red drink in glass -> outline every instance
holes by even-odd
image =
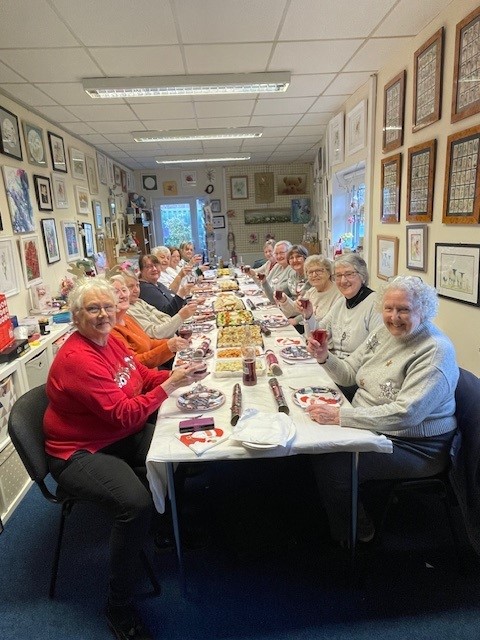
[[[303,310],[306,310],[308,306],[309,300],[305,298],[301,298],[300,297],[299,302]]]
[[[276,290],[275,293],[275,299],[279,301],[282,299],[283,295],[283,291],[281,290]]]
[[[244,273],[249,274],[251,269],[251,266],[249,265],[245,265],[244,268]]]
[[[258,280],[259,278],[260,282],[263,282],[265,280],[266,276],[264,273],[259,273],[258,276]]]
[[[311,332],[311,337],[321,344],[322,344],[326,341],[327,337],[327,331],[323,329],[316,329]]]
[[[191,338],[193,332],[191,328],[186,326],[183,326],[178,329],[178,336],[188,340]]]

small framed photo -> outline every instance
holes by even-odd
[[[113,166],[114,174],[114,183],[117,187],[122,185],[121,174],[121,169],[118,165],[114,164]]]
[[[85,154],[81,151],[77,149],[70,147],[70,155],[71,169],[73,178],[81,180],[86,180],[87,178],[86,167]]]
[[[121,169],[121,184],[122,190],[125,194],[127,191],[127,174],[125,170]]]
[[[248,176],[230,176],[231,198],[233,200],[248,199]]]
[[[95,254],[94,247],[93,227],[91,223],[82,223],[83,231],[83,239],[84,253],[85,257],[91,257]]]
[[[56,208],[61,209],[67,209],[69,206],[69,202],[67,192],[66,181],[64,177],[51,173],[52,182],[52,186],[54,202]]]
[[[5,186],[12,224],[14,233],[27,233],[35,231],[35,219],[30,196],[28,173],[23,169],[4,165],[3,170]]]
[[[406,220],[412,222],[431,222],[433,217],[433,206],[436,152],[436,140],[434,139],[408,149],[407,199],[407,203]]]
[[[224,229],[225,227],[225,216],[213,216],[213,220],[212,224],[214,229]]]
[[[456,25],[455,53],[451,116],[452,123],[476,114],[480,112],[480,5]]]
[[[75,185],[75,197],[77,213],[82,214],[88,215],[90,212],[90,195],[88,189],[79,185]]]
[[[62,221],[63,236],[67,262],[70,262],[79,259],[81,256],[78,233],[77,223],[72,221]]]
[[[346,114],[346,139],[345,144],[347,157],[365,148],[366,144],[366,109],[367,101],[364,99],[357,104],[353,109]]]
[[[56,171],[66,173],[68,172],[67,165],[65,150],[64,141],[62,137],[49,131],[47,132],[49,144],[53,170]]]
[[[174,196],[178,195],[177,181],[173,180],[170,180],[162,182],[163,194],[165,196]]]
[[[444,197],[442,222],[449,224],[478,224],[480,220],[480,165],[479,161],[480,141],[480,125],[470,128],[448,136],[447,140],[446,161],[446,172],[444,184]]]
[[[400,197],[401,175],[401,164],[402,158],[400,153],[381,160],[381,223],[397,223],[400,219]]]
[[[114,169],[113,161],[109,158],[107,157],[106,161],[107,163],[107,174],[108,186],[112,187],[113,188],[115,186]]]
[[[46,151],[44,143],[43,130],[37,126],[24,121],[23,126],[24,136],[28,162],[33,165],[43,167],[48,167],[47,162]]]
[[[427,225],[422,224],[420,225],[408,225],[406,228],[406,269],[427,272],[427,235],[428,229]]]
[[[340,112],[328,122],[328,137],[329,159],[329,166],[331,167],[344,161],[344,113]]]
[[[102,229],[103,225],[103,219],[101,202],[97,200],[93,200],[92,202],[92,206],[93,210],[96,229]]]
[[[33,176],[37,202],[39,211],[53,211],[52,193],[51,191],[50,178],[38,175]]]
[[[443,62],[443,50],[444,28],[442,27],[414,53],[414,67],[412,132],[417,131],[440,119],[441,115],[442,80]]]
[[[221,211],[221,200],[219,199],[212,199],[211,201],[210,199],[210,204],[212,213],[220,213]]]
[[[41,219],[41,225],[47,259],[48,265],[60,261],[60,253],[55,220],[52,218]]]
[[[461,244],[435,243],[435,280],[434,284],[439,296],[475,306],[480,306],[480,282],[479,278],[480,244]]]
[[[398,255],[399,241],[397,237],[378,235],[377,238],[377,277],[383,280],[387,280],[397,275],[398,263]]]
[[[20,254],[25,280],[26,287],[37,284],[42,280],[40,268],[40,257],[38,236],[28,236],[20,238],[19,242],[20,250]]]
[[[87,155],[85,159],[86,164],[86,168],[88,183],[89,190],[92,195],[98,194],[99,190],[98,178],[96,169],[95,158]]]
[[[18,119],[16,115],[4,108],[0,106],[0,152],[12,158],[19,160],[23,160],[21,145]]]
[[[384,88],[383,132],[383,139],[382,149],[385,154],[403,145],[404,123],[405,81],[406,79],[406,71],[404,70],[387,83]]]
[[[18,264],[18,254],[14,248],[14,243],[13,238],[2,238],[0,241],[0,263],[2,267],[0,270],[0,290],[7,298],[20,292],[20,286],[18,278],[19,271]]]

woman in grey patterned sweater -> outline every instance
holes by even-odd
[[[314,405],[309,408],[310,417],[318,423],[368,429],[387,435],[393,442],[393,454],[364,453],[360,456],[359,483],[374,479],[396,479],[434,475],[444,469],[447,464],[450,445],[456,426],[454,396],[459,374],[454,347],[448,338],[431,322],[437,313],[438,302],[435,290],[416,277],[400,276],[387,284],[380,296],[380,307],[384,325],[371,332],[367,340],[346,359],[342,359],[328,352],[328,345],[309,339],[308,348],[336,383],[345,386],[357,384],[358,389],[350,406],[334,407],[327,405]],[[349,489],[350,459],[346,453],[318,455],[314,459],[315,472],[329,520],[332,537],[338,540],[346,539],[349,514]],[[368,520],[361,504],[359,504],[359,539],[367,541],[374,536],[373,525]]]

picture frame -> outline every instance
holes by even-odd
[[[307,195],[307,174],[298,174],[294,175],[290,174],[285,175],[281,174],[276,176],[277,186],[277,195],[282,196],[290,196]]]
[[[377,276],[379,279],[386,280],[397,275],[398,265],[398,258],[399,240],[397,237],[391,236],[377,235]]]
[[[406,220],[410,222],[431,222],[433,218],[433,206],[437,140],[433,139],[408,149],[407,194]]]
[[[62,137],[48,130],[47,133],[53,170],[59,172],[66,173],[68,172],[64,141]]]
[[[0,290],[7,298],[17,294],[20,292],[20,286],[18,278],[19,269],[18,267],[16,253],[14,249],[14,238],[0,238],[0,264],[2,264],[2,269],[0,269]]]
[[[106,160],[107,164],[107,174],[108,186],[113,187],[115,186],[114,168],[113,161],[108,156]]]
[[[92,200],[92,206],[95,223],[95,226],[97,230],[102,229],[103,225],[103,221],[102,206],[100,201],[96,200]]]
[[[152,190],[156,190],[158,189],[157,182],[157,176],[154,174],[147,174],[141,176],[143,190],[148,191]]]
[[[441,115],[443,60],[444,27],[442,27],[431,36],[414,54],[413,106],[412,117],[412,132],[415,132],[439,120]]]
[[[75,195],[76,209],[78,214],[87,215],[90,213],[90,195],[88,189],[82,186],[75,185]]]
[[[38,175],[33,176],[37,204],[39,211],[53,211],[53,204],[51,186],[49,177]]]
[[[166,181],[162,182],[163,194],[165,196],[177,196],[178,194],[177,182],[174,180],[168,180],[170,181]]]
[[[219,199],[214,199],[210,200],[210,205],[212,213],[220,213],[221,211],[221,200]]]
[[[310,198],[295,198],[291,200],[291,222],[294,224],[306,224],[310,222],[311,218],[311,203]]]
[[[68,198],[67,191],[66,181],[64,177],[51,173],[51,181],[55,208],[62,209],[67,209],[69,206],[69,202]]]
[[[114,183],[115,185],[121,187],[122,183],[121,178],[121,169],[118,165],[114,164],[113,163]]]
[[[58,238],[55,221],[53,218],[41,219],[41,226],[47,260],[47,264],[51,264],[60,261],[60,252]]]
[[[81,254],[78,233],[77,223],[73,221],[62,221],[62,225],[63,237],[66,254],[66,261],[71,262],[80,258]]]
[[[226,228],[225,221],[225,216],[213,216],[212,221],[213,219],[212,225],[214,229],[222,229]]]
[[[96,156],[97,154],[97,161],[98,173],[99,179],[101,184],[108,185],[108,180],[107,161],[106,156],[102,153],[97,151]]]
[[[119,233],[118,228],[117,221],[115,221],[111,223],[112,232],[112,236],[114,239],[117,246],[119,243]]]
[[[476,114],[480,112],[480,5],[456,25],[454,68],[451,114],[452,123]]]
[[[135,179],[134,175],[132,171],[128,171],[127,174],[127,192],[131,192],[135,191]]]
[[[230,196],[232,200],[248,199],[249,195],[248,188],[248,176],[230,176]]]
[[[84,256],[88,258],[92,257],[95,253],[94,246],[93,225],[90,223],[82,223],[83,232],[82,237],[84,252]]]
[[[403,70],[386,84],[384,88],[383,130],[382,147],[383,152],[387,153],[402,146],[403,142],[404,126],[405,88],[406,76],[406,71]]]
[[[397,154],[381,160],[381,223],[398,223],[400,220],[400,204],[401,182],[401,174],[402,154]]]
[[[3,171],[5,186],[10,213],[13,231],[15,233],[30,233],[35,230],[34,214],[30,196],[28,175],[24,169],[3,165]]]
[[[99,192],[99,187],[98,178],[95,160],[93,156],[86,155],[85,160],[86,166],[86,170],[89,190],[92,195],[97,195]]]
[[[15,114],[0,105],[0,152],[5,155],[20,161],[23,159],[18,118]]]
[[[42,277],[40,267],[40,260],[39,241],[38,236],[24,236],[19,239],[19,242],[20,255],[25,282],[27,288],[42,281]]]
[[[366,128],[367,106],[367,99],[362,100],[346,114],[345,135],[345,143],[346,155],[349,156],[358,152],[365,148],[366,144]]]
[[[329,166],[332,167],[343,162],[344,160],[344,113],[342,111],[329,121],[328,126],[328,138],[329,160]]]
[[[435,243],[435,278],[434,285],[439,296],[474,306],[480,306],[480,280],[479,275],[480,253],[480,244]]]
[[[448,224],[477,224],[480,219],[480,125],[452,134],[447,138],[446,159],[446,171],[444,183],[444,197],[442,222]]]
[[[274,172],[256,172],[254,175],[255,197],[255,204],[266,204],[273,203],[275,199],[274,180]]]
[[[282,223],[291,223],[291,207],[287,208],[257,209],[244,209],[244,225],[259,224]]]
[[[125,193],[127,193],[127,174],[125,170],[121,169],[121,183],[122,191]]]
[[[428,228],[426,224],[419,224],[417,225],[408,225],[406,228],[406,268],[410,270],[415,270],[425,272],[427,271],[427,252]]]
[[[48,166],[45,146],[44,141],[43,129],[24,120],[23,122],[24,139],[27,159],[30,164],[46,168]]]
[[[181,181],[182,189],[189,189],[197,186],[197,171],[191,171],[187,170],[181,172]]]
[[[85,153],[75,148],[70,147],[70,158],[72,177],[76,179],[85,181],[87,179],[86,168]]]

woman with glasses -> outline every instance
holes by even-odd
[[[179,272],[175,272],[170,266],[171,257],[170,250],[165,246],[160,246],[152,248],[152,254],[158,258],[159,277],[158,282],[163,284],[175,293],[177,293],[185,277],[191,274],[192,270],[192,267],[187,265],[180,268]]]
[[[264,284],[263,289],[265,294],[272,303],[284,302],[288,298],[295,298],[304,290],[311,287],[306,281],[304,270],[304,265],[305,261],[308,256],[308,251],[303,245],[293,245],[286,255],[286,261],[290,269],[288,275],[285,285],[283,286],[269,282],[268,277]],[[282,291],[282,297],[275,296],[275,291]]]
[[[334,381],[342,385],[351,385],[356,382],[358,389],[350,406],[311,405],[308,410],[311,418],[321,424],[329,424],[373,430],[389,437],[393,442],[393,454],[361,453],[359,465],[359,482],[378,479],[386,480],[432,476],[444,470],[448,462],[451,443],[456,426],[455,411],[455,391],[459,375],[454,347],[450,341],[432,322],[438,310],[438,299],[435,289],[413,276],[398,276],[386,285],[378,298],[383,324],[372,331],[366,340],[345,360],[328,351],[328,346],[310,338],[308,342],[308,350],[326,370]],[[346,540],[349,520],[350,480],[351,461],[349,454],[335,453],[322,455],[313,459],[318,484],[329,520],[332,536],[338,540]],[[359,539],[365,541],[372,539],[376,530],[359,503]]]
[[[111,335],[116,319],[117,296],[111,284],[101,277],[80,279],[69,295],[69,304],[76,331],[70,336],[56,356],[50,369],[47,384],[48,405],[44,420],[45,446],[51,474],[63,489],[75,496],[97,504],[109,514],[113,521],[110,543],[109,587],[106,613],[108,624],[117,636],[151,638],[133,604],[134,591],[140,564],[139,556],[150,529],[153,503],[146,479],[145,461],[155,426],[148,423],[148,419],[174,390],[204,377],[200,374],[194,375],[198,365],[179,367],[173,372],[152,370],[142,365],[124,345]]]
[[[139,260],[140,280],[140,296],[144,301],[170,316],[174,316],[186,303],[185,297],[190,294],[193,284],[182,284],[179,288],[177,293],[170,291],[168,287],[158,281],[160,273],[159,259],[151,253],[147,255],[142,255]]]

